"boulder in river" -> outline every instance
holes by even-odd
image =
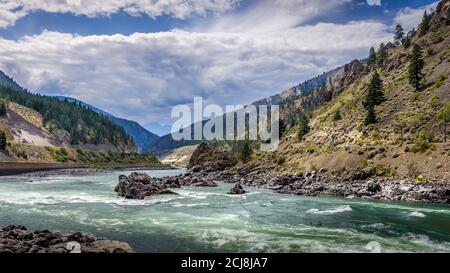
[[[248,192],[246,191],[245,191],[240,183],[238,183],[227,193],[230,194],[244,194]]]
[[[182,175],[170,177],[164,177],[160,178],[152,177],[145,173],[132,172],[129,176],[123,175],[119,175],[119,182],[115,189],[119,196],[129,199],[143,199],[149,196],[164,194],[178,194],[169,189],[178,188],[182,186],[205,187],[218,187],[217,183],[212,179],[198,175],[191,175],[191,173],[187,173]]]
[[[134,172],[128,176],[124,175],[119,175],[119,182],[115,189],[119,196],[124,197],[128,199],[143,199],[149,196],[161,194],[177,194],[167,188],[171,187],[181,187],[176,183],[172,181],[169,183],[165,183],[161,178],[155,178],[150,176],[145,173],[138,173]]]

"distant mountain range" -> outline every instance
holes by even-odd
[[[80,104],[80,106],[88,108],[106,117],[116,124],[124,128],[125,132],[131,137],[137,146],[139,151],[147,151],[152,144],[159,138],[159,136],[149,131],[142,126],[137,122],[117,117],[103,110],[91,105],[84,102],[71,97],[61,96],[56,96],[54,97],[60,100],[66,100],[72,103]]]
[[[163,125],[158,122],[152,122],[143,125],[147,130],[159,136],[163,136],[171,133],[171,126],[167,125]]]
[[[298,84],[272,96],[254,102],[251,104],[256,106],[261,105],[280,105],[288,103],[293,100],[297,99],[301,95],[305,96],[328,84],[333,83],[337,86],[343,86],[354,80],[350,75],[362,67],[362,61],[354,60],[349,63],[336,68]],[[159,156],[164,155],[173,150],[185,146],[194,145],[199,143],[202,141],[190,140],[175,141],[170,133],[163,135],[153,143],[149,147],[148,151]],[[193,125],[191,125],[191,131],[193,132]]]

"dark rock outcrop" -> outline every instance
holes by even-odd
[[[156,195],[161,194],[177,194],[167,189],[170,187],[173,188],[179,188],[180,184],[173,180],[168,183],[164,183],[161,179],[151,177],[144,173],[140,173],[134,172],[128,176],[124,175],[119,175],[119,182],[115,189],[119,196],[124,197],[128,199],[143,199],[148,196]]]
[[[230,194],[245,194],[248,192],[246,191],[245,191],[240,183],[238,183],[227,193]]]
[[[237,164],[237,160],[233,154],[228,151],[215,148],[210,145],[205,143],[201,143],[194,152],[189,162],[188,167],[192,172],[198,172],[202,171],[205,172],[209,172],[222,171]]]
[[[78,232],[70,235],[62,235],[56,232],[51,232],[47,230],[28,231],[27,228],[21,225],[11,225],[0,229],[0,253],[84,253],[132,253],[135,251],[126,243],[103,239],[99,239],[82,234]]]
[[[158,178],[150,176],[144,173],[134,172],[128,176],[124,175],[119,176],[119,182],[115,189],[119,196],[129,199],[143,199],[150,196],[164,194],[178,194],[169,189],[179,188],[182,186],[205,187],[217,187],[217,184],[211,179],[206,178],[201,175],[200,176],[187,173],[179,176]]]
[[[369,181],[367,184],[367,191],[374,193],[382,191],[381,185],[375,182]]]

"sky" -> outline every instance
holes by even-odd
[[[394,25],[399,23],[408,30],[420,23],[423,11],[437,6],[435,0],[175,0],[0,0],[0,69],[31,91],[49,95],[62,95],[77,98],[120,117],[135,120],[144,125],[149,123],[167,125],[172,123],[171,110],[174,105],[192,103],[195,96],[201,96],[206,103],[243,105],[280,92],[303,81],[355,59],[367,57],[369,47],[392,40]]]

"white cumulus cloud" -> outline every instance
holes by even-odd
[[[82,36],[46,31],[38,35],[24,37],[16,41],[0,38],[0,68],[31,90],[49,94],[58,94],[76,97],[118,115],[144,122],[169,121],[171,105],[193,101],[193,96],[202,96],[206,101],[222,104],[244,104],[275,93],[310,77],[342,64],[352,59],[367,56],[367,49],[391,38],[386,25],[375,22],[352,22],[344,25],[325,23],[260,34],[214,32],[210,33],[196,33],[179,30],[156,33],[137,33],[130,35],[102,35]]]
[[[405,30],[411,30],[412,28],[416,28],[420,23],[422,19],[423,14],[425,10],[429,11],[432,9],[436,8],[436,7],[439,2],[439,1],[436,2],[429,5],[418,8],[413,8],[407,7],[400,10],[396,15],[393,21],[397,24],[401,24]]]
[[[0,3],[0,29],[14,24],[19,19],[34,11],[43,11],[53,13],[71,13],[77,15],[84,15],[90,17],[107,16],[122,11],[135,16],[142,14],[155,17],[167,14],[177,18],[183,19],[194,14],[203,15],[208,12],[221,13],[234,8],[240,0],[104,0],[100,1],[90,0],[2,0]]]
[[[317,16],[325,14],[331,10],[352,1],[350,0],[316,0],[312,1],[306,0],[260,0],[249,8],[237,13],[228,14],[215,19],[208,24],[201,22],[196,26],[194,26],[194,31],[209,32],[237,32],[256,33],[273,31],[295,27]]]

